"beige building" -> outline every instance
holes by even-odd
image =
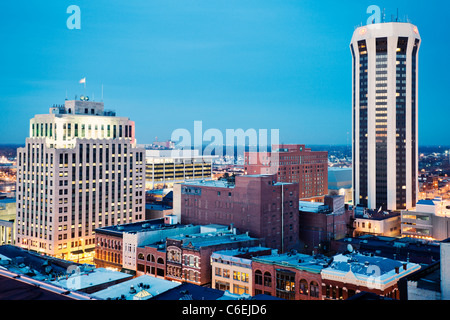
[[[227,291],[236,294],[245,294],[252,295],[253,290],[252,265],[252,256],[268,255],[272,254],[273,249],[262,247],[249,247],[230,250],[216,251],[211,256],[212,278],[211,286],[216,289]]]
[[[15,230],[16,210],[16,202],[15,198],[4,198],[0,200],[0,245],[9,244],[14,244],[14,240],[15,238],[14,234]]]
[[[450,200],[443,200],[439,197],[432,199],[419,200],[416,205],[416,207],[411,210],[405,210],[401,212],[401,233],[405,236],[424,238],[428,238],[440,241],[444,240],[450,237]]]
[[[377,211],[364,209],[366,210],[359,212],[355,209],[354,234],[355,237],[367,234],[382,236],[392,237],[399,236],[401,232],[401,220],[400,213],[398,212]]]
[[[25,147],[18,149],[17,160],[17,195],[16,246],[64,259],[87,262],[93,257],[95,246],[95,228],[138,221],[145,219],[145,178],[144,171],[145,165],[144,150],[136,147],[134,122],[124,117],[116,117],[114,112],[104,110],[104,103],[84,100],[73,100],[59,106],[52,106],[49,114],[37,115],[30,121],[30,135],[26,140]]]

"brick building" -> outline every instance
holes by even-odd
[[[398,283],[400,279],[420,269],[421,265],[413,263],[400,261],[372,255],[365,255],[354,252],[352,253],[334,255],[332,263],[321,271],[322,281],[322,293],[325,300],[345,300],[361,292],[368,292],[376,294],[379,296],[396,299],[400,298]]]
[[[294,144],[283,144],[281,145],[272,145],[272,152],[245,152],[244,161],[244,168],[245,174],[253,175],[254,174],[277,174],[277,181],[282,182],[299,183],[299,198],[321,201],[324,196],[328,194],[328,152],[324,151],[312,151],[304,145]]]
[[[271,256],[254,257],[252,263],[253,281],[253,295],[265,294],[289,300],[322,300],[322,286],[321,271],[327,264],[329,259],[324,257],[312,256],[294,252],[290,253],[269,255]]]
[[[236,249],[242,247],[246,247],[259,246],[260,240],[251,237],[247,234],[221,233],[220,232],[215,234],[209,233],[198,234],[186,236],[182,235],[166,239],[166,279],[174,281],[183,281],[202,286],[211,284],[212,275],[211,268],[211,256],[213,252],[228,249]]]
[[[303,246],[304,252],[309,253],[313,251],[322,253],[329,252],[331,248],[331,241],[341,239],[347,236],[352,236],[353,232],[353,210],[350,210],[344,203],[344,196],[325,196],[324,202],[315,202],[299,201],[299,238]]]
[[[276,175],[244,175],[236,176],[234,184],[224,180],[216,181],[195,181],[181,184],[179,188],[174,188],[174,198],[179,200],[178,204],[174,203],[174,215],[180,215],[182,224],[216,224],[227,225],[231,224],[241,232],[249,232],[250,236],[257,238],[264,238],[264,245],[271,248],[277,249],[281,252],[298,247],[298,184],[276,182]]]
[[[156,243],[167,235],[171,235],[183,232],[184,234],[200,232],[200,227],[180,225],[178,224],[166,224],[164,219],[156,219],[139,222],[99,228],[95,230],[95,252],[94,263],[96,267],[109,268],[116,270],[122,270],[123,268],[131,270],[136,270],[136,248],[145,244]]]

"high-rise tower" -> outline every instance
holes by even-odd
[[[413,207],[417,201],[418,185],[418,56],[421,40],[417,27],[409,23],[392,22],[390,23],[377,23],[357,28],[354,32],[350,47],[353,59],[353,111],[352,115],[353,137],[353,172],[354,204],[364,206],[370,209],[397,210]]]
[[[145,219],[145,169],[144,150],[136,148],[134,122],[125,117],[116,117],[114,112],[104,110],[104,104],[100,102],[73,100],[61,105],[50,108],[50,114],[36,115],[30,122],[30,135],[26,140],[25,147],[18,149],[17,162],[17,202],[16,245],[53,256],[70,260],[78,260],[83,254],[90,256],[95,248],[94,230],[100,227],[137,221]]]

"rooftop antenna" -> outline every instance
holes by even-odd
[[[398,22],[399,16],[399,10],[397,7],[397,13],[396,22]]]
[[[383,8],[382,19],[383,24],[385,21],[385,8]]]
[[[103,85],[102,83],[101,97],[101,102],[103,102]]]

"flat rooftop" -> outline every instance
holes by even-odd
[[[322,269],[328,265],[330,259],[323,256],[314,256],[298,253],[286,253],[282,254],[276,254],[267,256],[255,257],[254,256],[253,261],[257,261],[262,263],[271,264],[282,267],[287,267],[294,268],[299,270],[308,271],[314,273],[320,273]]]
[[[230,232],[231,233],[216,232],[218,233],[204,233],[188,235],[182,235],[170,237],[167,237],[171,239],[182,241],[182,247],[192,247],[196,249],[203,247],[213,246],[218,245],[229,243],[245,241],[250,240],[257,240],[256,238],[252,238],[246,234],[242,234],[236,235]]]
[[[140,276],[109,287],[93,294],[96,298],[106,300],[147,300],[180,285],[180,283],[178,283],[146,275]]]

